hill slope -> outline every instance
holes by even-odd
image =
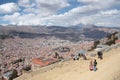
[[[26,74],[22,76],[15,80],[119,80],[120,78],[120,77],[119,75],[119,79],[114,79],[117,78],[119,74],[120,76],[120,58],[119,60],[120,56],[120,46],[119,48],[113,49],[108,52],[104,53],[104,59],[102,60],[98,60],[96,55],[96,57],[89,57],[88,55],[88,58],[89,60],[85,61],[81,59],[78,61],[68,61],[57,64],[58,66],[51,70],[41,73],[40,70],[38,71],[33,72],[28,74]],[[98,70],[96,72],[92,71],[89,71],[89,64],[90,60],[94,60],[95,59],[97,59],[98,65]]]

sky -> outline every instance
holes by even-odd
[[[53,26],[51,25],[60,26],[65,26],[65,27],[78,25],[83,24],[93,24],[99,26],[116,27],[120,27],[120,0],[0,0],[0,25],[42,25]]]

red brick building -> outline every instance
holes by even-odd
[[[45,59],[41,57],[42,58],[36,58],[32,59],[32,63],[31,61],[32,67],[33,72],[34,71],[40,69],[42,67],[47,66],[54,63],[60,61],[57,59],[53,58]]]

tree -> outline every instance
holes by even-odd
[[[100,41],[98,40],[94,42],[94,47],[91,49],[95,49],[96,48],[99,43],[100,45]]]

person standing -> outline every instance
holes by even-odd
[[[94,66],[93,68],[93,63],[91,59],[89,67],[90,71],[94,71],[93,70]]]
[[[95,58],[94,63],[94,71],[98,70],[97,69],[97,62]]]
[[[100,51],[98,51],[97,56],[98,54],[98,59],[101,59],[102,61],[103,57],[103,53]]]

